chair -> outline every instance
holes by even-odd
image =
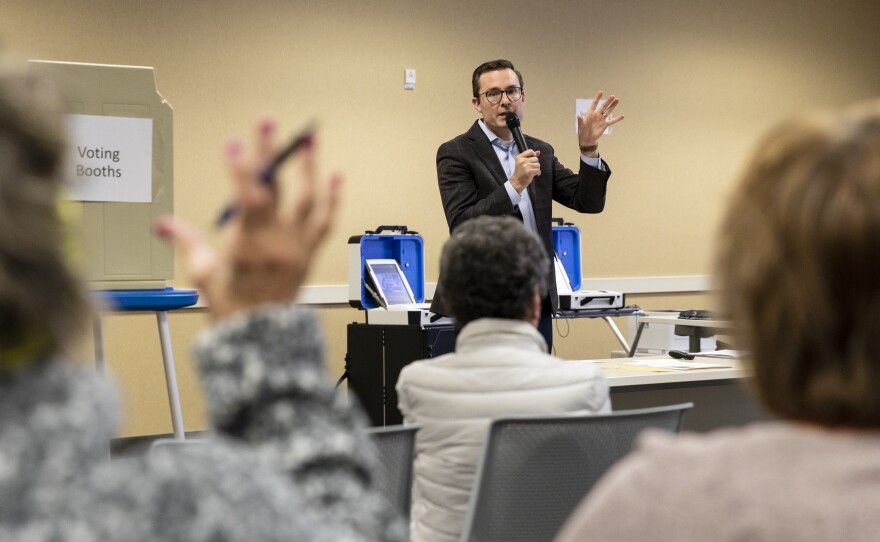
[[[685,411],[693,407],[693,402],[665,407],[620,411],[604,415],[540,417],[510,417],[493,420],[477,472],[460,541],[524,541],[535,542],[552,540],[576,506],[605,472],[633,448],[637,436],[644,428],[655,427],[679,433]]]
[[[367,428],[365,432],[371,439],[377,447],[380,467],[376,482],[380,492],[384,494],[390,503],[403,513],[405,518],[409,518],[410,512],[415,436],[420,426],[414,425],[394,425],[392,426]]]

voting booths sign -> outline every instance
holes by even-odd
[[[67,164],[69,184],[66,195],[68,199],[80,201],[145,203],[152,203],[152,133],[153,119],[72,114],[67,116],[69,140],[68,160]]]

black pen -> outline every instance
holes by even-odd
[[[310,122],[307,126],[294,137],[268,164],[261,172],[259,176],[260,182],[267,186],[275,184],[275,175],[282,164],[300,148],[304,145],[312,141],[316,127],[315,122]],[[219,228],[229,221],[234,215],[236,211],[236,204],[230,203],[224,209],[216,221],[216,224]]]

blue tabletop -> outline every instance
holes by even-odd
[[[194,290],[175,289],[170,286],[163,289],[143,290],[104,290],[93,292],[108,309],[122,311],[167,311],[195,305],[198,300],[198,292]]]

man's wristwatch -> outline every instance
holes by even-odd
[[[596,151],[598,148],[598,143],[595,144],[590,146],[580,146],[580,152],[584,154]]]

